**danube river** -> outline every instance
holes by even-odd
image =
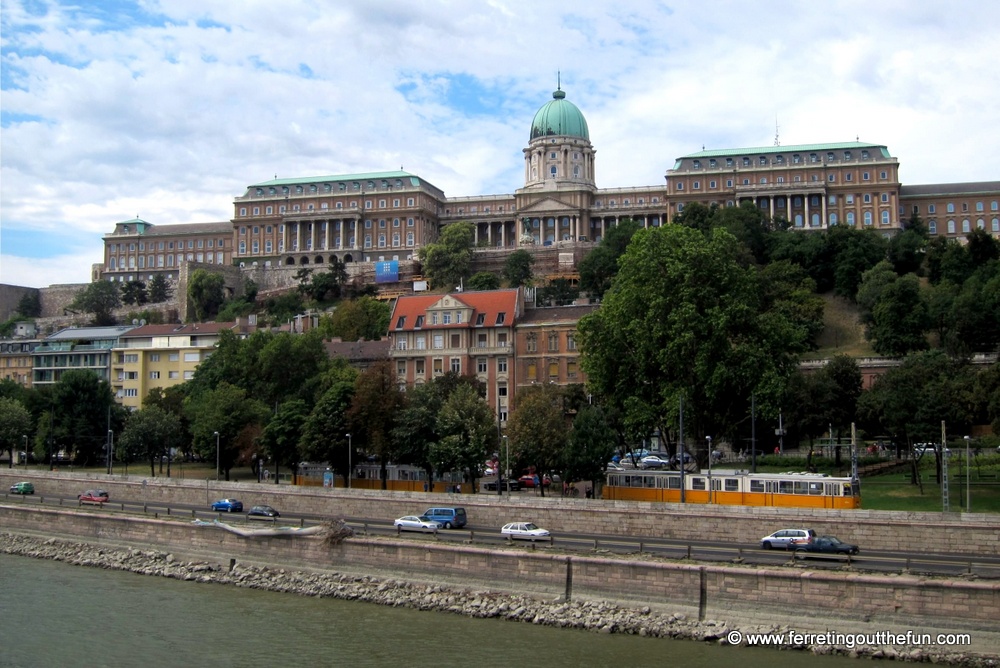
[[[739,665],[743,668],[858,666],[857,660],[791,651],[723,646],[692,641],[657,639],[552,628],[490,619],[473,619],[440,612],[425,612],[329,598],[321,599],[74,566],[58,562],[0,554],[0,666],[22,668],[184,667],[327,666],[394,666],[438,668],[453,666],[511,666],[522,665],[606,667]]]

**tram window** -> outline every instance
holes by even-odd
[[[628,481],[628,486],[635,487],[642,487],[642,480],[641,476],[634,475],[627,479]]]
[[[838,492],[837,485],[834,483],[825,483],[825,494],[828,496],[837,496]]]
[[[732,478],[725,478],[725,491],[730,492],[734,492],[739,491],[739,483],[738,479]]]
[[[750,491],[756,493],[764,493],[764,481],[752,479],[750,481]]]
[[[650,475],[648,476],[643,476],[644,486],[648,488],[656,488],[657,477]]]
[[[808,487],[809,483],[806,481],[794,481],[794,494],[808,494]]]
[[[716,478],[711,480],[711,487],[713,491],[721,491],[722,487],[722,480]]]
[[[793,485],[792,481],[787,480],[779,481],[779,493],[788,494],[793,494]]]
[[[808,483],[809,487],[809,495],[823,495],[823,483],[813,482]]]
[[[706,490],[705,478],[701,477],[692,477],[691,488],[694,490]]]
[[[680,489],[681,486],[680,481],[681,481],[680,476],[668,476],[667,479],[668,484],[668,488],[673,489]]]

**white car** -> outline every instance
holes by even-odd
[[[438,522],[431,520],[425,516],[405,516],[395,520],[394,525],[397,531],[411,531],[434,532],[440,529],[441,526]]]
[[[501,534],[512,539],[521,539],[535,541],[535,540],[546,539],[550,537],[550,532],[530,522],[516,522],[504,525],[501,530]]]

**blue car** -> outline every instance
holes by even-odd
[[[224,512],[243,512],[243,505],[241,501],[235,499],[225,498],[214,502],[211,507],[213,511]]]

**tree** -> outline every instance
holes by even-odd
[[[74,460],[81,465],[102,460],[107,436],[107,417],[114,400],[109,384],[91,370],[67,370],[52,388],[52,424],[53,450],[64,449],[73,453]]]
[[[258,440],[268,455],[275,463],[275,471],[274,482],[278,484],[278,472],[281,465],[292,466],[300,460],[298,446],[309,412],[306,402],[300,399],[291,399],[281,404],[276,412],[267,424]],[[259,470],[261,458],[258,453],[256,464],[258,480],[260,476]]]
[[[296,292],[287,292],[282,294],[269,297],[264,300],[264,307],[270,317],[271,321],[279,324],[287,322],[297,315],[303,312],[304,308],[304,304],[301,293]]]
[[[761,288],[764,301],[771,304],[773,309],[805,333],[804,346],[812,351],[817,348],[817,341],[824,328],[823,317],[825,302],[815,291],[816,284],[804,269],[786,260],[769,263],[760,270]]]
[[[495,451],[497,444],[497,424],[494,412],[470,384],[459,384],[444,401],[437,419],[437,428],[439,439],[430,449],[430,459],[440,471],[467,471],[473,490],[477,487],[476,483],[481,464],[489,454]]]
[[[744,266],[745,250],[729,232],[716,228],[709,237],[696,230],[674,225],[637,231],[620,263],[620,271],[600,310],[583,317],[578,325],[582,347],[581,364],[588,375],[589,385],[605,405],[620,410],[628,440],[639,441],[658,429],[668,444],[684,398],[686,434],[734,436],[737,424],[747,418],[752,394],[762,415],[777,415],[781,393],[788,375],[797,367],[797,355],[808,345],[808,333],[766,300],[756,268]]]
[[[166,279],[165,275],[161,274],[155,274],[150,279],[147,285],[149,302],[154,303],[167,302],[170,298],[170,286]]]
[[[579,266],[580,276],[580,288],[595,299],[601,299],[610,287],[613,279],[618,274],[618,260],[625,252],[633,236],[641,227],[638,223],[629,218],[621,220],[616,226],[610,228],[598,246],[592,250],[584,257]]]
[[[331,315],[321,317],[320,329],[327,338],[337,337],[344,341],[378,340],[387,334],[392,307],[387,303],[365,295],[357,299],[341,302]]]
[[[995,352],[1000,346],[1000,262],[993,260],[978,268],[963,284],[951,302],[945,318],[948,324],[947,333],[942,342],[948,352],[955,355],[968,355],[975,352]],[[937,286],[936,290],[941,290],[952,284],[948,281],[944,281]]]
[[[928,347],[926,336],[929,320],[926,304],[920,292],[919,279],[913,274],[908,274],[886,286],[872,312],[872,323],[866,330],[866,337],[873,339],[873,347],[879,354],[897,356],[902,356],[912,351],[923,350]]]
[[[509,255],[502,272],[502,278],[507,281],[509,287],[517,287],[526,285],[533,279],[532,266],[535,262],[534,256],[526,250],[522,249],[518,249]]]
[[[15,459],[15,453],[26,446],[24,437],[32,433],[32,418],[30,413],[21,402],[14,399],[0,396],[0,453],[6,451],[10,453],[9,468],[13,466]]]
[[[617,434],[600,406],[587,405],[580,410],[574,421],[567,445],[563,453],[562,464],[565,480],[590,480],[595,491],[599,488],[599,483],[603,478],[607,463],[617,451]]]
[[[155,477],[155,463],[163,456],[172,456],[174,452],[180,450],[184,442],[184,429],[178,416],[158,406],[147,406],[131,414],[115,445],[116,455],[119,459],[128,462],[134,457],[146,459],[151,467],[150,475]]]
[[[903,275],[907,273],[914,273],[920,275],[927,243],[927,233],[922,227],[909,227],[889,240],[888,246],[887,257],[897,275]]]
[[[23,293],[18,302],[17,309],[17,313],[26,318],[33,318],[41,316],[41,304],[39,291],[33,289]]]
[[[835,225],[828,231],[828,241],[835,257],[834,278],[834,293],[854,301],[864,273],[886,258],[887,241],[875,230],[860,230]]]
[[[123,303],[127,305],[142,305],[148,302],[148,298],[146,285],[143,281],[133,280],[122,284],[121,289],[121,298]]]
[[[486,271],[481,271],[473,275],[468,282],[468,289],[480,291],[497,290],[500,286],[500,281],[496,274]]]
[[[354,443],[361,443],[365,444],[367,454],[377,456],[380,462],[382,487],[385,488],[387,461],[394,458],[393,442],[391,436],[396,415],[403,404],[402,393],[397,384],[392,363],[388,360],[383,360],[374,363],[359,376],[355,388],[355,392],[348,414],[348,418]]]
[[[93,314],[92,323],[96,326],[112,325],[116,323],[113,311],[121,306],[121,292],[118,283],[110,281],[97,281],[90,284],[80,293],[74,299],[69,306],[70,309]]]
[[[470,274],[474,235],[474,228],[471,222],[459,222],[450,224],[444,227],[437,242],[420,247],[418,254],[425,274],[434,288],[445,288],[449,290],[456,286]]]
[[[331,386],[320,398],[304,422],[298,446],[298,450],[302,459],[314,462],[327,462],[344,476],[346,486],[352,455],[348,453],[348,447],[353,445],[354,441],[346,436],[350,431],[347,416],[354,394],[354,382],[340,381]]]
[[[538,288],[536,292],[536,305],[555,306],[572,304],[579,296],[580,290],[572,285],[569,280],[562,278],[558,278],[549,282],[547,286]]]
[[[518,461],[533,466],[540,476],[554,469],[561,464],[568,439],[566,418],[563,406],[563,397],[559,388],[551,383],[524,387],[519,391],[515,408],[508,419],[507,432],[511,446],[518,454]],[[540,488],[544,496],[544,484]]]
[[[195,320],[199,322],[208,321],[215,317],[224,302],[224,294],[225,278],[220,274],[212,273],[204,269],[196,269],[190,276],[188,287],[188,299],[194,311]]]
[[[265,404],[249,396],[245,390],[224,382],[215,388],[199,394],[195,397],[189,396],[185,401],[185,410],[191,422],[194,450],[207,461],[218,459],[226,480],[229,480],[230,471],[237,462],[242,452],[252,452],[254,439],[261,428],[270,419],[270,411]]]

